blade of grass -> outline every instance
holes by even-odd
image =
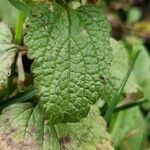
[[[115,112],[123,111],[124,110],[129,109],[133,107],[138,106],[149,101],[148,99],[142,98],[138,100],[136,100],[136,101],[124,104],[121,105],[116,107]]]
[[[8,0],[13,6],[26,15],[26,16],[31,17],[31,10],[29,6],[25,3],[19,0]]]
[[[119,89],[112,100],[108,108],[104,117],[107,122],[109,122],[111,118],[112,114],[114,111],[119,101],[119,99],[126,83],[134,67],[134,65],[136,61],[136,60],[139,55],[141,51],[139,50],[138,50],[135,55],[134,59],[131,65],[130,65],[128,70],[121,84]]]
[[[15,103],[20,103],[24,102],[28,100],[34,96],[36,96],[34,95],[38,92],[37,91],[34,87],[32,87],[23,92],[13,97],[9,98],[4,101],[0,103],[0,109],[4,109],[6,107]]]
[[[22,41],[23,33],[23,25],[25,21],[26,17],[25,16],[22,12],[20,12],[18,18],[17,19],[15,32],[14,43],[20,45],[21,45]]]

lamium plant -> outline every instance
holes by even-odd
[[[0,149],[7,150],[75,150],[113,150],[112,138],[107,131],[107,125],[109,125],[113,112],[117,109],[118,111],[124,107],[116,108],[119,102],[123,97],[123,92],[127,94],[128,90],[124,89],[125,86],[130,87],[131,83],[126,83],[131,73],[130,82],[133,78],[132,71],[136,60],[140,52],[134,52],[134,60],[129,64],[125,47],[121,50],[118,60],[116,53],[120,50],[121,44],[111,38],[111,28],[106,16],[106,8],[105,1],[99,0],[8,0],[18,11],[18,16],[16,20],[16,26],[12,30],[3,22],[0,23],[0,86],[4,94],[0,95],[1,99],[0,104],[1,113],[0,118]],[[106,108],[102,114],[99,112],[104,109],[99,107],[98,103],[105,103]],[[117,72],[118,67],[126,66],[121,72]],[[121,57],[125,58],[125,61],[122,61]],[[133,90],[137,91],[137,85]],[[140,104],[146,102],[143,99]],[[138,105],[133,103],[132,107]],[[25,56],[26,62],[24,61]]]

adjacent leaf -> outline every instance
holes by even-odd
[[[134,68],[134,75],[139,86],[141,91],[142,91],[145,98],[149,100],[149,103],[146,103],[144,106],[145,109],[149,110],[150,108],[150,91],[149,93],[150,85],[150,57],[148,53],[146,48],[143,45],[143,41],[140,41],[142,40],[133,36],[130,36],[126,38],[127,42],[129,48],[128,48],[130,53],[129,54],[129,55],[131,59],[132,62],[132,57],[135,53],[138,50],[136,49],[141,49],[141,53],[137,60],[137,61]]]
[[[111,118],[110,126],[109,126],[111,129],[111,133],[115,146],[116,149],[127,150],[125,149],[141,150],[143,145],[143,141],[145,137],[146,126],[145,125],[144,119],[138,107],[137,107],[126,110],[117,113],[113,115],[115,116]],[[129,61],[128,52],[126,48],[122,42],[119,42],[113,39],[110,39],[113,50],[113,59],[112,66],[111,70],[112,76],[109,81],[106,85],[106,89],[103,96],[102,98],[106,98],[108,100],[112,99],[119,88],[119,86],[127,70],[129,65]],[[135,93],[139,92],[136,90],[140,87],[137,84],[134,74],[134,72],[132,72],[125,87],[124,92],[126,95],[130,95],[131,93]],[[141,54],[140,54],[135,64],[135,65],[134,69],[137,65],[138,60],[141,56]],[[139,51],[139,48],[135,49]],[[134,55],[132,56],[135,56],[135,52]],[[108,94],[113,93],[110,95]],[[139,126],[136,125],[139,124]]]
[[[15,27],[15,23],[17,22],[15,22],[17,18],[17,15],[18,11],[10,4],[8,0],[0,0],[0,16],[1,20],[2,20],[10,26],[13,27]]]
[[[16,45],[12,44],[12,34],[10,30],[4,23],[0,23],[0,30],[1,28],[0,33],[0,85],[6,85],[8,76],[11,74],[11,66],[14,60],[14,59],[16,52]]]
[[[25,40],[25,44],[29,47],[28,54],[29,58],[34,59],[34,63],[32,69],[35,79],[35,85],[39,91],[40,99],[39,103],[46,119],[52,124],[60,122],[76,122],[83,118],[88,114],[91,104],[94,104],[99,98],[102,92],[103,87],[109,76],[109,68],[111,61],[111,50],[109,40],[110,28],[104,14],[104,9],[102,4],[99,6],[94,5],[82,6],[75,10],[68,7],[64,8],[54,2],[49,8],[46,4],[40,3],[33,9],[33,17],[30,22],[28,31]]]
[[[129,62],[128,53],[125,47],[122,42],[119,42],[114,39],[111,38],[110,41],[113,51],[113,59],[111,69],[111,77],[108,81],[105,87],[105,89],[103,93],[102,98],[103,99],[109,102],[109,101],[113,99],[114,96],[119,89],[119,87],[129,67]],[[132,72],[126,84],[124,89],[124,93],[128,93],[137,92],[138,86],[136,82],[136,80]]]
[[[31,11],[29,6],[25,3],[20,0],[8,0],[12,5],[20,11],[24,13],[26,16],[31,17]]]
[[[144,87],[147,82],[150,78],[150,57],[148,53],[146,48],[144,47],[143,42],[142,40],[136,37],[132,36],[127,36],[125,40],[125,42],[128,52],[129,50],[129,55],[131,59],[132,62],[133,56],[136,53],[137,49],[141,49],[141,55],[138,57],[137,62],[134,69],[135,74],[134,74],[140,87]]]
[[[35,107],[31,104],[30,103],[27,103],[23,104],[17,104],[11,105],[3,110],[1,115],[0,118],[0,149],[15,150],[43,150],[59,150],[59,144],[58,139],[55,132],[54,127],[49,126],[43,118],[39,107]]]
[[[0,119],[0,149],[15,150],[58,150],[62,149],[67,150],[84,150],[86,147],[86,150],[93,150],[97,149],[102,150],[106,149],[109,150],[113,150],[110,136],[106,130],[106,124],[102,117],[99,116],[99,112],[96,107],[92,107],[90,112],[88,116],[79,123],[60,124],[53,126],[48,125],[46,120],[44,121],[42,113],[39,106],[34,106],[28,102],[23,104],[17,104],[11,105],[3,110]]]
[[[114,144],[116,148],[120,148],[121,150],[125,150],[129,149],[134,150],[139,150],[143,149],[143,142],[146,136],[146,124],[144,119],[138,107],[136,107],[134,108],[120,112],[118,115],[116,122],[111,133],[114,143]]]
[[[57,133],[60,139],[60,141],[61,149],[68,150],[77,150],[75,149],[82,150],[105,150],[113,150],[112,144],[110,136],[107,132],[106,127],[106,123],[102,117],[100,115],[99,117],[99,112],[97,108],[94,106],[95,107],[91,107],[91,109],[87,117],[82,120],[78,123],[74,123],[62,124],[56,125],[56,127]]]

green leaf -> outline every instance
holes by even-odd
[[[137,49],[141,49],[141,53],[137,60],[137,64],[136,62],[134,70],[135,74],[134,74],[136,78],[138,83],[142,89],[147,83],[149,79],[150,81],[150,57],[148,53],[146,48],[145,48],[143,44],[144,44],[142,40],[136,37],[132,36],[128,36],[127,38],[126,36],[125,42],[127,43],[125,43],[127,47],[128,52],[129,50],[129,55],[131,59],[132,62],[133,56],[136,53]]]
[[[12,29],[14,29],[16,21],[18,11],[10,4],[8,0],[0,0],[0,16],[1,20],[8,24],[10,26],[14,28]]]
[[[68,150],[85,150],[83,149],[89,150],[102,149],[113,150],[111,139],[109,135],[106,130],[106,124],[103,118],[99,116],[99,111],[95,106],[91,108],[91,110],[87,117],[82,120],[82,121],[78,123],[74,123],[51,125],[47,125],[48,121],[44,121],[43,116],[41,110],[39,106],[34,106],[30,103],[25,103],[23,104],[15,104],[8,107],[3,110],[0,119],[0,127],[1,125],[0,132],[0,149],[19,149],[50,150],[61,150],[59,149]]]
[[[41,106],[44,116],[52,124],[60,122],[76,122],[83,118],[88,114],[91,105],[95,103],[99,98],[102,92],[104,84],[104,80],[107,81],[109,77],[109,68],[112,58],[112,54],[109,42],[110,27],[104,14],[104,7],[101,3],[100,6],[93,5],[83,6],[75,10],[66,7],[66,9],[55,3],[49,7],[46,4],[40,3],[33,10],[33,17],[30,21],[28,30],[25,39],[25,43],[28,47],[28,57],[35,60],[32,69],[35,78],[34,82],[39,91],[39,94],[41,98],[38,105]]]
[[[149,110],[150,108],[150,91],[149,93],[150,85],[150,57],[148,53],[146,48],[143,45],[143,41],[140,41],[142,40],[133,36],[130,36],[126,38],[126,43],[129,53],[129,55],[131,59],[132,62],[133,58],[132,58],[135,53],[136,53],[137,49],[141,49],[141,53],[137,60],[137,61],[134,68],[134,75],[141,91],[142,91],[145,98],[149,100],[149,103],[147,103],[143,105],[145,109]]]
[[[14,61],[14,58],[16,54],[17,48],[17,46],[13,44],[12,43],[12,35],[11,31],[4,23],[0,23],[0,30],[1,28],[0,33],[0,86],[6,86],[7,81],[8,77],[11,73],[11,66]]]
[[[143,105],[145,109],[150,110],[150,91],[149,93],[150,87],[150,57],[145,47],[141,45],[138,45],[134,46],[134,51],[135,51],[137,47],[141,47],[142,51],[141,56],[138,58],[137,63],[135,66],[134,73],[135,71],[135,76],[140,87],[141,87],[141,91],[142,91],[145,98],[149,100],[149,102]]]
[[[137,51],[137,53],[135,55],[133,62],[128,69],[125,76],[124,77],[121,83],[117,92],[117,94],[116,92],[112,100],[109,105],[108,109],[105,115],[105,118],[107,122],[111,119],[111,116],[114,111],[116,107],[119,102],[121,96],[123,92],[125,86],[131,73],[133,69],[137,58],[140,53],[140,51]]]
[[[128,150],[126,149],[136,150],[140,150],[143,148],[144,140],[146,136],[146,124],[144,119],[138,107],[136,107],[131,109],[123,111],[118,114],[116,122],[111,133],[116,149],[119,148],[122,150]]]
[[[111,69],[111,76],[107,83],[106,83],[104,92],[103,93],[101,98],[108,102],[112,100],[114,96],[117,92],[119,90],[119,86],[120,86],[123,79],[128,69],[130,64],[129,65],[129,60],[128,53],[125,47],[121,41],[116,41],[115,39],[111,38],[110,41],[113,51],[113,59]],[[136,93],[139,86],[138,86],[135,78],[133,73],[132,72],[124,88],[123,93],[127,94],[128,93],[132,93],[132,92]]]
[[[58,139],[53,126],[47,125],[47,123],[43,118],[42,114],[39,107],[33,107],[33,105],[29,103],[25,103],[23,104],[15,104],[10,106],[6,108],[2,111],[2,115],[0,117],[0,145],[0,149],[29,149],[40,150],[59,150],[59,144]]]
[[[12,5],[20,11],[24,13],[26,16],[31,17],[31,11],[29,6],[25,3],[20,0],[8,0]]]
[[[113,148],[111,142],[111,138],[106,129],[106,123],[103,118],[99,115],[99,111],[97,107],[96,106],[92,106],[90,111],[87,117],[82,120],[78,123],[73,123],[61,124],[55,125],[59,139],[61,147],[61,149],[68,150],[77,150],[75,149],[82,150],[103,150],[107,149],[108,150],[113,150]]]

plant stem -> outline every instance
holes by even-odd
[[[128,79],[134,67],[134,65],[138,56],[139,55],[141,51],[139,49],[135,55],[134,59],[127,72],[121,84],[119,89],[114,97],[111,102],[106,113],[104,117],[108,124],[109,120],[110,121],[112,114],[114,111],[119,101],[121,94]]]

